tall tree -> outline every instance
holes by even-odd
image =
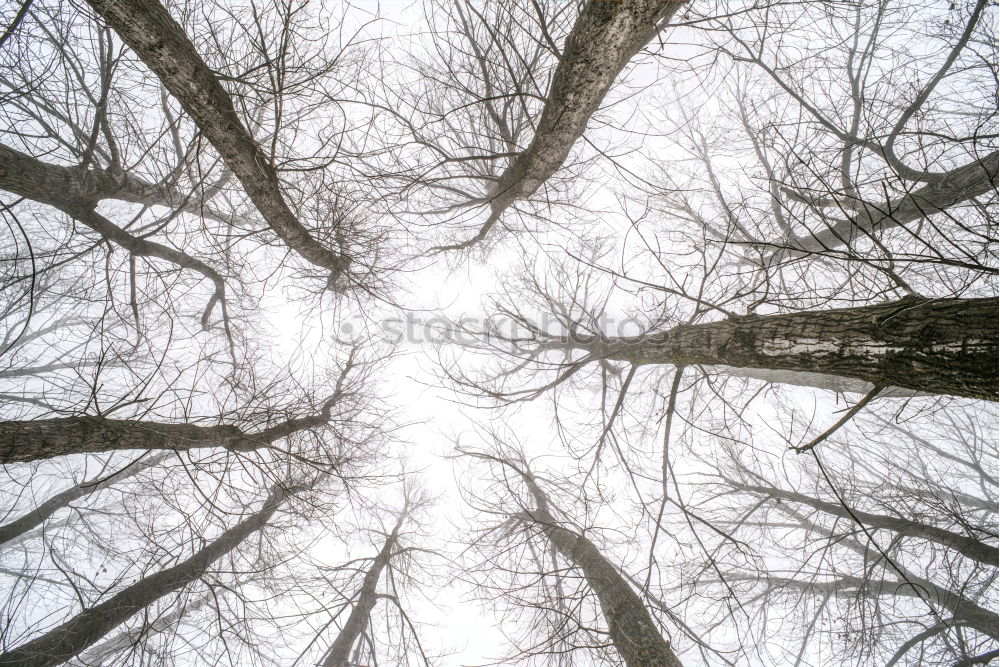
[[[629,61],[665,27],[686,0],[627,0],[611,3],[600,0],[588,0],[583,6],[563,45],[531,143],[511,160],[497,179],[488,197],[490,209],[486,220],[472,238],[458,244],[441,247],[436,250],[454,250],[468,248],[484,240],[510,205],[533,195],[564,163],[577,140],[583,135],[588,123]]]
[[[227,530],[180,563],[160,571],[128,586],[100,604],[85,610],[73,618],[39,637],[0,655],[0,664],[19,667],[31,665],[46,666],[61,664],[99,641],[117,626],[158,599],[198,580],[213,563],[235,549],[250,535],[262,529],[289,494],[285,489],[278,487],[271,490],[262,508]]]
[[[106,2],[95,0],[91,5],[151,69],[180,103],[241,183],[245,191],[273,231],[292,249],[308,261],[331,272],[331,284],[348,266],[350,259],[322,245],[298,219],[286,203],[273,159],[251,135],[236,112],[231,98],[182,29],[160,2]]]
[[[620,567],[608,560],[588,537],[566,520],[555,514],[556,510],[525,462],[510,454],[496,454],[460,449],[461,454],[483,460],[502,468],[494,473],[500,475],[504,486],[512,483],[503,475],[512,474],[526,487],[531,504],[507,518],[517,526],[508,529],[528,531],[529,535],[541,536],[570,567],[579,571],[599,603],[609,637],[620,659],[629,667],[680,667],[681,663],[669,641],[665,639],[660,628]],[[560,612],[568,614],[569,600],[559,599],[556,603],[563,606]],[[538,652],[549,640],[536,637],[535,645]],[[580,618],[575,621],[582,626],[587,622]],[[512,487],[508,492],[517,495]],[[556,577],[566,576],[557,572]]]

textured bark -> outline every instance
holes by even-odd
[[[506,209],[516,202],[528,198],[562,166],[574,144],[583,134],[589,121],[626,65],[667,23],[684,2],[675,0],[589,0],[583,7],[563,47],[563,52],[552,79],[546,101],[531,144],[508,165],[491,194],[491,212],[475,238],[454,246],[445,246],[444,250],[466,248],[484,239]]]
[[[849,512],[842,505],[817,499],[804,494],[776,489],[770,487],[734,484],[734,488],[767,497],[804,505],[825,513],[851,520],[855,518],[873,528],[889,530],[901,535],[931,541],[956,551],[973,560],[995,567],[1000,563],[1000,549],[969,536],[956,534],[938,527],[903,518],[871,513],[854,508]]]
[[[273,231],[294,251],[311,263],[338,275],[347,268],[348,259],[324,246],[312,236],[291,211],[281,192],[281,185],[270,158],[243,125],[230,97],[182,29],[157,0],[87,0],[90,4],[156,75],[182,106],[243,186],[244,190]]]
[[[80,613],[75,617],[29,642],[0,655],[0,667],[48,667],[64,663],[96,643],[117,626],[162,597],[179,590],[203,576],[212,563],[229,553],[253,533],[261,529],[269,520],[286,495],[279,489],[273,489],[262,509],[227,531],[183,562],[149,576],[129,586],[105,601]]]
[[[115,664],[114,659],[121,654],[136,647],[145,639],[153,635],[170,631],[179,623],[184,616],[205,606],[214,600],[214,596],[209,592],[173,611],[157,618],[148,624],[127,630],[98,643],[84,651],[69,663],[74,667],[81,665],[88,667],[103,667],[109,664]]]
[[[33,510],[0,527],[0,544],[4,544],[21,536],[40,525],[61,509],[68,507],[73,501],[104,489],[129,478],[143,471],[159,464],[169,457],[169,453],[163,453],[132,464],[116,473],[98,480],[85,482],[69,488],[51,497],[40,504]]]
[[[0,464],[34,461],[63,455],[137,449],[142,450],[161,449],[184,450],[202,447],[222,447],[235,451],[247,451],[267,446],[298,431],[321,426],[329,421],[335,399],[330,399],[319,414],[291,419],[255,433],[245,433],[238,427],[231,425],[201,426],[185,423],[150,422],[137,420],[120,420],[91,416],[0,422]]]
[[[789,259],[840,247],[879,230],[906,224],[946,210],[953,206],[983,195],[998,188],[998,152],[994,152],[984,158],[941,175],[932,182],[888,204],[876,205],[866,202],[852,203],[851,207],[861,209],[853,218],[839,222],[820,232],[792,239],[786,243],[790,248],[778,251],[771,256],[771,262]]]
[[[564,527],[551,514],[544,494],[530,475],[521,472],[535,500],[536,508],[522,517],[542,527],[546,536],[559,553],[582,572],[590,587],[597,596],[614,646],[628,667],[683,667],[668,641],[663,637],[642,601],[616,567],[608,561],[594,544],[584,536]]]
[[[203,327],[207,328],[209,317],[214,307],[225,299],[225,281],[217,271],[200,260],[168,246],[136,236],[117,226],[94,210],[104,193],[121,191],[122,181],[101,170],[92,170],[46,164],[14,149],[0,145],[0,188],[21,196],[55,207],[99,234],[104,239],[126,250],[134,257],[154,257],[168,261],[182,268],[198,272],[214,284],[214,293],[202,316]]]
[[[350,657],[351,651],[361,637],[369,622],[371,613],[378,600],[377,586],[383,570],[388,565],[397,542],[398,532],[403,520],[402,514],[394,528],[367,571],[350,615],[340,632],[332,644],[323,662],[321,667],[351,667]]]
[[[186,194],[167,184],[149,182],[129,173],[97,168],[68,167],[48,164],[0,143],[0,188],[45,203],[53,204],[55,200],[75,202],[84,207],[93,208],[101,200],[109,199],[147,206],[161,206],[229,224],[235,222],[251,228],[257,224],[239,215],[221,213],[208,205],[202,197]]]
[[[670,330],[641,337],[576,340],[562,340],[551,347],[568,345],[589,351],[596,356],[641,364],[703,364],[827,374],[926,393],[954,395],[996,401],[998,392],[998,306],[996,298],[958,299],[925,299],[913,297],[877,305],[773,315],[754,315],[695,325],[681,325]]]

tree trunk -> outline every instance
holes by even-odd
[[[767,578],[769,585],[780,586],[802,591],[828,593],[847,598],[856,598],[869,592],[874,595],[892,598],[902,596],[925,600],[952,613],[955,621],[960,621],[994,639],[998,638],[998,614],[945,589],[923,578],[909,577],[909,581],[881,581],[849,575],[826,581],[803,581],[787,578]],[[759,575],[741,575],[727,574],[728,581],[760,581]]]
[[[627,64],[663,27],[686,0],[590,0],[583,7],[563,47],[563,52],[552,79],[546,101],[531,144],[508,165],[491,194],[492,200],[489,217],[475,237],[460,244],[441,249],[457,249],[469,247],[485,238],[507,208],[517,201],[528,198],[562,166],[576,141],[583,134],[590,119],[600,106],[615,80]]]
[[[215,599],[211,592],[207,592],[194,600],[171,612],[157,618],[146,625],[131,629],[109,638],[91,647],[82,653],[69,664],[74,667],[81,665],[88,667],[103,667],[109,664],[114,664],[115,657],[140,645],[144,640],[153,635],[165,632],[171,631],[184,616],[205,606]]]
[[[203,576],[212,563],[229,553],[253,533],[261,529],[269,520],[286,495],[280,488],[272,490],[262,509],[234,527],[229,529],[183,562],[149,576],[124,589],[107,600],[82,612],[75,617],[39,637],[0,655],[0,667],[50,667],[64,663],[96,643],[116,627],[157,600],[188,585]]]
[[[607,560],[590,540],[562,526],[551,514],[544,494],[530,475],[521,472],[536,502],[536,509],[521,516],[540,526],[551,543],[562,556],[581,570],[590,587],[597,596],[615,648],[628,667],[682,667],[668,641],[663,637],[642,601],[616,567]]]
[[[240,182],[249,197],[271,228],[289,247],[311,263],[339,276],[347,267],[348,259],[321,245],[298,220],[285,201],[272,160],[243,125],[229,95],[181,28],[157,0],[87,0],[90,4],[156,75],[182,106]]]
[[[943,174],[933,182],[894,201],[876,205],[866,202],[852,202],[851,208],[861,209],[859,213],[849,220],[840,221],[823,231],[789,240],[785,244],[789,248],[776,251],[769,259],[769,263],[780,261],[837,248],[879,230],[909,223],[948,209],[958,204],[983,195],[997,188],[998,180],[998,152],[995,151],[984,158]]]
[[[804,494],[782,490],[770,487],[747,485],[730,482],[735,489],[771,498],[804,505],[825,513],[851,520],[856,519],[874,528],[892,531],[900,535],[931,541],[956,551],[966,557],[993,567],[1000,563],[1000,549],[969,536],[956,534],[938,527],[903,518],[871,513],[856,509],[849,511],[840,504],[824,501]]]
[[[60,492],[38,505],[35,509],[0,527],[0,546],[21,536],[40,525],[59,510],[69,506],[72,501],[102,490],[131,477],[166,460],[171,454],[162,453],[142,461],[135,462],[120,471],[102,479],[84,482]]]
[[[998,392],[998,306],[996,298],[956,299],[926,299],[911,297],[878,305],[772,315],[752,315],[703,324],[682,325],[669,330],[640,337],[575,340],[561,339],[560,346],[570,345],[603,357],[638,364],[703,364],[827,374],[931,394],[945,394],[996,401]]]
[[[369,623],[371,613],[378,599],[377,586],[382,572],[389,562],[396,544],[398,532],[403,519],[402,514],[395,527],[366,573],[356,601],[346,623],[332,644],[323,662],[321,667],[350,667],[350,657],[351,651]]]
[[[151,183],[126,172],[118,174],[108,170],[48,164],[0,143],[0,188],[53,206],[56,200],[82,202],[92,208],[101,200],[110,199],[146,206],[161,206],[228,224],[237,224],[254,229],[260,224],[235,213],[223,214],[207,203],[208,195],[203,196],[179,191],[175,186]]]
[[[105,240],[127,250],[133,257],[154,257],[171,262],[182,268],[193,270],[201,274],[213,283],[215,290],[202,317],[202,327],[208,329],[208,320],[215,305],[225,300],[225,280],[214,268],[186,253],[162,244],[139,237],[114,224],[95,210],[102,193],[117,188],[116,181],[105,172],[47,164],[0,144],[0,187],[8,191],[57,208],[97,233]]]
[[[330,420],[331,411],[336,399],[330,399],[319,414],[290,419],[256,433],[245,433],[238,427],[231,425],[202,426],[186,423],[151,422],[136,420],[120,420],[91,416],[0,422],[0,464],[26,462],[72,454],[93,453],[122,450],[149,450],[154,449],[185,450],[203,447],[223,447],[236,451],[248,451],[267,446],[296,432],[324,425]]]

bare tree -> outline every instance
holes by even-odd
[[[437,665],[441,655],[424,642],[440,581],[458,581],[497,613],[514,648],[505,662],[675,667],[681,664],[986,664],[997,658],[996,403],[998,398],[996,3],[991,0],[778,3],[653,0],[432,4],[393,11],[341,3],[28,0],[0,9],[0,302],[0,615],[0,664]],[[494,434],[486,450],[461,448],[455,460],[476,470],[442,492],[463,494],[473,511],[448,552],[409,462],[430,452],[440,429],[482,433],[487,419],[527,438]],[[479,313],[435,312],[455,337],[438,345],[438,381],[383,342],[380,319],[438,310],[422,296],[461,287],[453,265],[470,250],[489,260],[460,292],[490,292]],[[452,389],[464,406],[429,413],[421,395],[400,420],[380,384]]]
[[[125,588],[106,601],[81,613],[69,621],[28,642],[0,655],[0,664],[13,665],[58,665],[91,646],[115,627],[156,600],[197,580],[216,560],[229,553],[251,534],[263,528],[285,498],[287,490],[276,488],[271,491],[262,508],[220,535],[182,562],[151,575]]]
[[[486,220],[473,237],[466,241],[436,250],[452,250],[468,248],[485,239],[507,209],[514,203],[532,196],[565,162],[573,146],[584,132],[591,117],[598,109],[616,79],[631,59],[665,27],[684,2],[680,0],[648,0],[609,3],[598,0],[583,5],[560,51],[558,64],[553,73],[546,98],[530,144],[510,160],[498,177],[488,196],[490,211]]]
[[[502,570],[513,570],[514,576],[525,575],[538,587],[549,577],[554,579],[557,592],[549,607],[545,598],[533,602],[550,618],[554,631],[548,636],[536,636],[542,627],[532,627],[529,647],[522,652],[528,656],[554,654],[578,646],[578,633],[600,647],[604,642],[595,638],[605,632],[589,626],[585,610],[562,585],[579,572],[598,604],[607,628],[606,632],[620,660],[631,667],[648,666],[677,667],[681,663],[658,623],[654,620],[644,602],[620,567],[607,558],[587,535],[555,507],[526,462],[511,451],[483,452],[459,448],[461,455],[485,461],[492,466],[498,492],[510,494],[509,498],[489,499],[469,490],[477,509],[498,515],[500,524],[484,529],[475,541],[480,549],[497,551],[486,557],[502,562],[513,556],[521,539],[529,545],[536,561],[532,566],[542,569],[539,575],[519,571],[519,563],[495,564]],[[564,571],[556,562],[557,558],[566,563],[570,571]],[[512,503],[519,509],[508,513],[503,509]]]
[[[996,440],[980,436],[981,419],[991,419],[967,403],[934,413],[891,407],[873,413],[828,439],[809,456],[766,452],[750,456],[744,442],[720,443],[714,452],[697,455],[710,464],[691,477],[689,510],[701,519],[704,558],[683,567],[692,586],[702,587],[706,600],[717,605],[732,598],[728,619],[751,644],[762,644],[791,622],[808,631],[798,635],[798,660],[805,661],[815,642],[840,659],[887,664],[950,664],[967,659],[988,662],[997,645],[997,603],[991,592],[997,573],[995,461],[991,455]],[[787,607],[793,616],[786,620],[774,611]]]

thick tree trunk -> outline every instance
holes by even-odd
[[[248,227],[256,227],[257,223],[235,214],[222,214],[206,203],[207,197],[180,192],[177,188],[161,184],[154,184],[128,173],[117,174],[108,170],[48,164],[0,143],[0,188],[54,206],[57,201],[77,203],[82,206],[92,208],[101,200],[110,199],[146,206],[161,206],[228,224],[236,223]]]
[[[542,527],[546,536],[562,557],[576,566],[582,572],[590,587],[597,596],[608,627],[608,631],[617,651],[628,667],[683,667],[668,641],[663,637],[642,601],[616,567],[606,559],[590,540],[563,526],[551,514],[544,494],[530,475],[521,472],[536,502],[536,509],[521,517]]]
[[[589,0],[584,6],[564,44],[561,58],[553,75],[545,105],[531,144],[508,165],[492,193],[491,212],[477,235],[468,241],[441,249],[457,249],[469,247],[485,238],[507,208],[516,202],[529,197],[562,166],[576,141],[584,132],[589,121],[626,65],[666,24],[686,0]]]
[[[82,612],[70,620],[27,643],[0,655],[0,667],[48,667],[62,664],[96,643],[116,627],[157,600],[184,587],[203,576],[212,563],[229,553],[253,533],[261,529],[269,520],[286,495],[281,489],[273,489],[262,509],[227,531],[183,562],[149,576],[124,589],[104,602]]]
[[[792,239],[784,243],[788,248],[777,251],[768,259],[770,263],[838,248],[879,230],[909,223],[946,210],[958,204],[983,195],[998,188],[998,152],[995,151],[984,158],[943,174],[933,182],[918,189],[894,201],[876,205],[866,202],[852,202],[850,207],[861,209],[853,218],[836,223],[829,228],[809,235]]]
[[[38,505],[35,509],[0,527],[0,545],[6,544],[40,525],[52,516],[55,512],[66,507],[75,500],[107,488],[117,483],[134,476],[142,471],[157,465],[168,458],[171,454],[163,453],[132,464],[116,473],[99,480],[85,482],[69,488],[55,495]]]
[[[200,596],[193,601],[167,614],[160,616],[148,624],[131,629],[111,637],[89,648],[69,663],[73,667],[81,665],[85,667],[103,667],[113,663],[116,657],[120,660],[121,654],[134,648],[153,635],[173,630],[183,617],[205,606],[214,600],[214,596],[209,592]]]
[[[998,304],[996,298],[956,299],[925,299],[913,297],[877,305],[773,315],[753,315],[708,323],[679,326],[667,331],[634,338],[562,340],[560,346],[571,345],[602,357],[638,364],[703,364],[827,374],[932,394],[945,394],[997,401],[998,387]]]
[[[807,506],[819,511],[849,520],[857,519],[875,529],[889,530],[901,535],[931,541],[956,551],[966,557],[993,567],[1000,565],[1000,549],[969,536],[956,534],[945,529],[904,518],[870,513],[854,508],[850,512],[841,504],[824,501],[801,493],[785,491],[770,487],[731,483],[735,489],[767,497]]]
[[[271,228],[289,247],[311,263],[339,276],[347,267],[349,259],[321,245],[299,221],[284,200],[279,179],[270,158],[243,125],[228,94],[181,28],[157,0],[87,0],[90,4],[156,75],[182,106],[240,182],[249,197]]]
[[[378,599],[377,586],[383,570],[388,565],[397,542],[398,532],[403,519],[402,514],[395,527],[386,540],[383,547],[377,555],[366,573],[360,590],[349,617],[331,646],[323,662],[321,667],[351,667],[350,659],[351,651],[369,623],[371,613]]]
[[[238,427],[231,425],[201,426],[185,423],[170,423],[133,420],[120,420],[91,416],[0,422],[0,464],[32,461],[70,454],[93,453],[121,450],[146,450],[157,449],[184,450],[202,447],[223,447],[236,451],[248,451],[269,445],[296,432],[324,425],[329,421],[335,399],[330,399],[319,414],[291,419],[256,433],[245,433]]]

